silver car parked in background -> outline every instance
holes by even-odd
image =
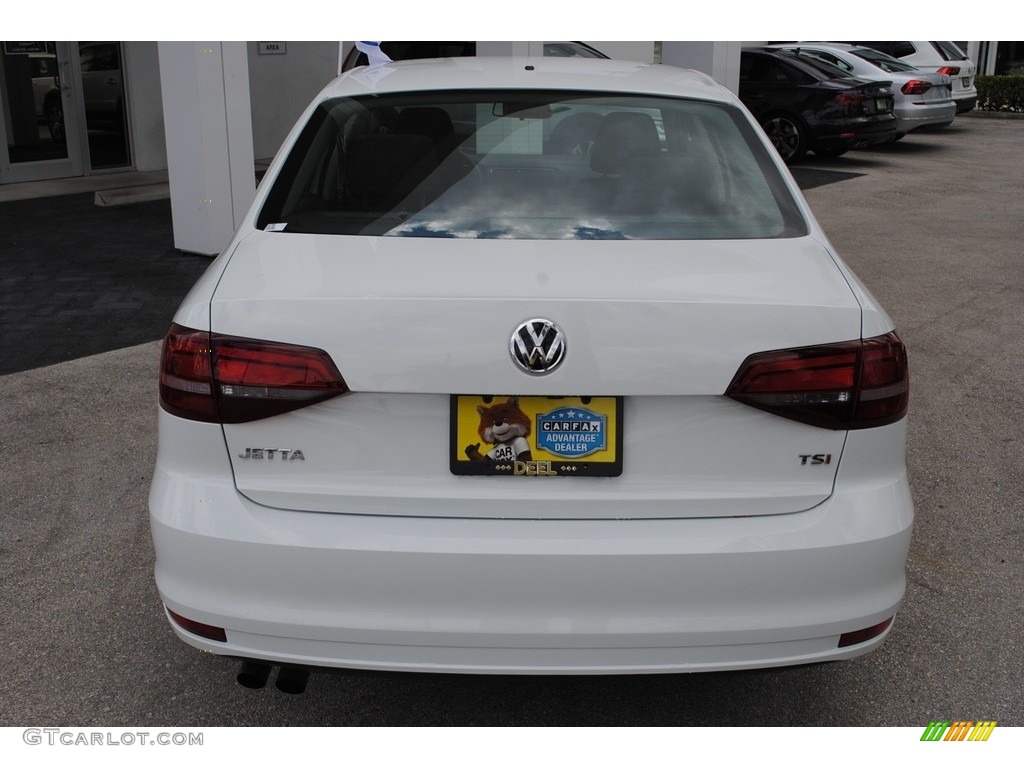
[[[891,80],[894,99],[894,111],[897,121],[897,139],[922,127],[944,127],[951,124],[957,112],[956,104],[953,99],[951,78],[947,75],[919,69],[884,53],[864,46],[838,43],[801,43],[773,46],[795,52],[814,61],[822,61],[857,77],[875,80],[883,78]]]
[[[959,114],[975,108],[977,101],[977,90],[975,82],[976,68],[974,63],[956,43],[948,41],[843,41],[855,45],[875,49],[901,60],[924,71],[934,71],[952,77],[953,96]]]

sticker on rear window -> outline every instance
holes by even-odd
[[[287,223],[270,223],[265,227],[265,231],[270,232],[274,232],[283,231],[287,228]]]

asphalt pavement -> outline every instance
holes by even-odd
[[[95,206],[93,192],[79,194],[0,203],[0,375],[80,358],[162,337],[178,303],[212,259],[178,251],[173,246],[169,199],[115,207]]]
[[[4,502],[0,525],[0,642],[7,663],[0,679],[0,725],[40,726],[401,725],[539,725],[926,726],[930,720],[997,720],[1001,726],[1024,725],[1024,599],[1024,380],[1024,292],[1021,215],[1024,210],[1024,122],[965,116],[945,131],[909,136],[899,143],[819,163],[813,156],[797,172],[811,205],[836,248],[892,315],[910,353],[912,390],[908,461],[917,514],[903,607],[888,641],[872,655],[837,664],[739,673],[577,678],[314,674],[306,694],[293,698],[270,687],[255,692],[235,685],[236,663],[184,646],[168,628],[152,579],[153,555],[145,504],[156,451],[156,375],[160,336],[179,300],[207,260],[174,252],[165,202],[132,206],[115,221],[72,197],[0,204],[0,358],[9,374],[0,376],[0,481]],[[18,353],[21,345],[46,347],[57,357]]]

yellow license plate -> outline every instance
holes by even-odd
[[[622,397],[471,396],[454,394],[451,398],[450,466],[452,473],[459,475],[500,475],[530,477],[581,476],[619,476],[622,472]]]

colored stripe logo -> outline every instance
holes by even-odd
[[[931,721],[921,737],[920,741],[987,741],[998,721],[980,721],[976,722],[970,721]]]

